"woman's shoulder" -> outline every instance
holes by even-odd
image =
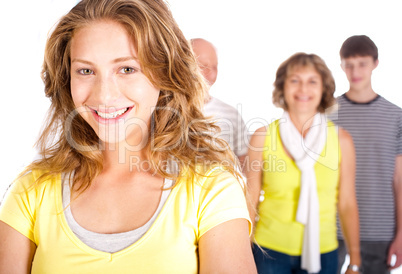
[[[269,140],[269,138],[276,138],[277,135],[280,122],[281,122],[280,119],[276,119],[278,120],[275,120],[269,124],[261,127],[256,130],[255,131],[251,137],[249,143],[249,153],[251,149],[252,151],[257,150],[264,147]]]
[[[353,142],[352,136],[350,134],[347,130],[339,126],[337,126],[338,131],[338,135],[341,142],[343,141],[344,142]]]
[[[343,143],[347,145],[353,144],[353,139],[349,132],[347,130],[336,124],[330,119],[327,119],[327,125],[328,129],[332,130],[337,133],[339,140],[342,146],[342,142]]]
[[[254,132],[250,139],[250,143],[249,141],[250,146],[249,149],[252,148],[259,148],[263,147],[267,135],[269,135],[268,130],[269,132],[270,125],[269,125],[258,128],[255,132]]]
[[[349,132],[346,130],[340,127],[338,127],[338,131],[339,141],[340,147],[343,153],[350,152],[354,150],[354,146],[353,139]]]
[[[257,134],[255,133],[260,134],[267,133],[267,132],[270,127],[270,125],[265,125],[267,126],[263,126],[261,127],[256,130],[255,130],[254,134]]]
[[[191,185],[194,190],[200,190],[221,189],[234,186],[237,187],[244,188],[244,179],[240,173],[237,175],[226,166],[231,162],[216,163],[198,164],[194,172],[186,172],[182,174],[179,183],[184,183],[187,185]]]
[[[255,131],[253,135],[254,136],[265,136],[270,134],[278,128],[280,123],[281,123],[281,119],[276,119],[269,124],[261,127],[256,130]]]
[[[53,174],[45,170],[29,170],[24,173],[20,174],[10,185],[10,190],[15,193],[26,192],[30,192],[31,190],[35,190],[35,192],[42,191],[47,187],[50,183],[60,179],[60,174]]]
[[[230,161],[225,162],[225,160],[221,161],[223,162],[216,163],[198,164],[196,167],[196,171],[199,178],[203,178],[205,180],[209,178],[220,177],[220,178],[227,177],[231,177],[235,178],[235,177],[234,173],[230,171],[228,167],[231,163]]]

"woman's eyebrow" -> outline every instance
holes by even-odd
[[[138,62],[138,58],[132,56],[128,56],[126,57],[120,57],[113,60],[112,63],[117,63],[127,61],[133,60],[137,62]],[[95,64],[91,62],[83,59],[78,58],[74,58],[71,63],[78,62],[90,65],[94,65]]]

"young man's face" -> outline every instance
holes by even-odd
[[[371,88],[371,79],[372,71],[376,68],[378,64],[378,60],[374,61],[372,56],[355,56],[347,58],[341,60],[341,66],[346,75],[350,85],[350,89],[359,91],[364,89]]]

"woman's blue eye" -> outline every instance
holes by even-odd
[[[82,69],[78,71],[79,73],[85,75],[89,75],[93,74],[93,71],[90,69]]]

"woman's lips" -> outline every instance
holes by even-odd
[[[122,115],[126,112],[127,112],[129,108],[127,107],[128,108],[124,108],[117,111],[111,112],[105,112],[97,110],[95,110],[96,114],[100,116],[102,118],[106,119],[110,119],[117,118],[117,117]]]
[[[297,96],[296,99],[298,101],[305,102],[310,101],[310,97],[308,96]]]
[[[128,114],[133,108],[134,107],[127,107],[118,109],[116,108],[99,108],[97,109],[89,107],[95,118],[98,122],[103,123],[117,122],[119,120],[125,118]]]

